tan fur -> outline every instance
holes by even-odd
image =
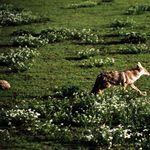
[[[92,93],[94,93],[96,95],[98,92],[99,91],[102,97],[102,93],[101,90],[107,88],[108,88],[112,85],[110,84],[117,85],[121,85],[119,84],[123,85],[123,91],[125,91],[126,87],[128,84],[134,89],[144,96],[146,95],[144,94],[136,87],[135,88],[134,82],[138,79],[139,79],[141,75],[150,75],[150,73],[143,67],[142,66],[140,63],[141,62],[138,62],[137,67],[137,68],[131,70],[121,71],[123,72],[113,71],[107,71],[102,73],[98,75],[94,86],[91,92]]]
[[[9,83],[8,82],[4,80],[0,80],[0,88],[4,89],[9,88],[11,87]]]

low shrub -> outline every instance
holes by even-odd
[[[135,23],[132,18],[131,20],[128,16],[126,19],[116,20],[115,18],[115,22],[110,25],[111,27],[116,28],[126,27],[130,27],[134,25]]]
[[[42,30],[40,34],[42,38],[45,38],[49,40],[49,43],[60,42],[71,37],[70,36],[71,31],[69,29],[65,28],[48,28],[50,29]]]
[[[38,15],[37,16],[33,15],[31,11],[26,11],[23,9],[14,7],[13,5],[2,5],[0,8],[1,12],[0,10],[0,25],[4,26],[5,25],[13,25],[28,24],[35,22],[41,22],[43,18]]]
[[[92,7],[97,5],[97,3],[90,1],[86,1],[82,2],[78,4],[71,4],[66,8],[73,9],[79,8],[82,7]]]
[[[15,46],[23,46],[21,47],[25,46],[32,47],[37,47],[42,46],[48,44],[49,40],[46,38],[42,38],[41,36],[37,37],[35,37],[30,34],[29,35],[25,34],[25,35],[14,37],[10,40],[9,44]]]
[[[128,34],[127,32],[121,40],[121,42],[126,43],[146,43],[147,41],[147,37],[146,33],[131,32],[128,32]]]
[[[128,8],[127,14],[139,14],[137,15],[142,14],[146,11],[150,11],[150,5],[139,5],[137,6],[132,6]]]
[[[84,61],[84,63],[82,63],[82,66],[88,67],[92,67],[96,66],[97,67],[101,67],[103,65],[110,65],[114,64],[115,60],[112,58],[107,57],[106,59],[96,59],[92,58]]]
[[[104,40],[100,39],[98,35],[94,34],[91,34],[87,36],[83,36],[85,37],[82,39],[85,44],[93,44],[91,45],[97,44],[104,43]]]
[[[1,124],[5,124],[9,126],[13,125],[14,126],[27,126],[27,128],[29,124],[30,126],[34,123],[38,121],[37,120],[40,115],[41,114],[35,111],[36,110],[26,109],[28,110],[24,109],[14,109],[10,110],[4,111],[4,115],[0,117],[4,118],[3,119],[3,123]]]
[[[90,48],[85,49],[87,50],[83,50],[77,53],[77,56],[81,58],[86,58],[87,59],[88,58],[96,55],[100,52],[98,48],[97,50],[93,48],[88,49]]]
[[[11,32],[10,36],[25,36],[23,35],[27,36],[31,35],[35,35],[34,29],[29,29],[27,30],[21,29],[19,30],[15,30],[12,34]]]
[[[118,53],[129,54],[144,53],[149,52],[150,51],[146,44],[141,44],[133,45],[135,44],[131,44],[129,45],[125,45],[122,49],[122,47],[118,49]]]
[[[26,46],[27,47],[20,48],[22,47],[17,48],[19,49],[13,50],[11,48],[10,53],[6,54],[2,53],[0,57],[0,61],[8,66],[9,66],[9,68],[10,70],[15,72],[22,71],[30,69],[30,68],[33,64],[34,60],[32,59],[39,54],[34,50],[31,49]]]
[[[77,95],[74,93],[80,93],[83,89],[81,85],[77,84],[73,84],[73,85],[68,83],[68,84],[63,85],[61,89],[58,89],[58,87],[55,87],[54,92],[55,92],[55,96],[63,98],[61,97],[69,97],[70,98],[75,96],[73,95]]]
[[[127,31],[127,29],[125,28],[119,28],[115,29],[117,28],[112,28],[112,29],[108,31],[107,35],[110,36],[122,36],[126,35]]]

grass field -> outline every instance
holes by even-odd
[[[9,82],[12,88],[8,89],[0,89],[0,149],[101,149],[150,149],[150,124],[149,120],[150,110],[150,96],[149,86],[150,78],[147,76],[142,76],[135,84],[140,90],[147,93],[146,98],[140,95],[128,86],[126,92],[122,93],[122,86],[114,86],[103,91],[104,98],[99,95],[96,97],[90,94],[90,92],[94,85],[97,75],[102,72],[109,70],[115,70],[122,71],[136,67],[138,61],[150,72],[150,52],[149,48],[150,38],[150,31],[149,27],[150,21],[150,2],[147,0],[125,0],[105,2],[107,0],[94,0],[86,2],[85,0],[35,0],[23,0],[19,2],[16,0],[0,0],[0,78]],[[108,61],[105,65],[107,58],[115,60],[113,61]],[[11,4],[15,7],[6,8]],[[99,65],[97,61],[104,61]],[[84,55],[80,53],[84,51]],[[16,16],[13,16],[14,11]]]

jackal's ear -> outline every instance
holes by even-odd
[[[137,67],[142,68],[142,66],[140,62],[138,62],[137,65]]]

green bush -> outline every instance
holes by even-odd
[[[10,51],[11,52],[6,54],[2,53],[0,57],[0,61],[8,66],[9,66],[9,68],[10,70],[15,72],[22,71],[30,69],[30,68],[33,64],[34,60],[32,59],[39,54],[34,50],[31,49],[27,47],[22,47],[24,48],[19,47],[18,49],[14,50],[11,49]]]
[[[92,7],[96,5],[97,5],[97,3],[90,1],[85,1],[83,2],[82,2],[78,4],[71,4],[66,8],[73,9],[84,7]]]
[[[38,16],[33,15],[31,11],[26,11],[23,9],[14,7],[13,5],[2,5],[0,8],[1,12],[0,10],[0,25],[4,26],[5,25],[14,25],[29,24],[35,22],[41,22],[42,20],[42,18]]]
[[[131,14],[142,14],[146,11],[150,11],[150,5],[141,5],[137,6],[132,6],[128,8],[128,12],[126,13]]]
[[[87,59],[88,58],[96,55],[100,52],[98,48],[97,50],[93,48],[91,48],[89,49],[83,50],[77,53],[78,57],[82,58],[86,58]]]
[[[136,23],[132,20],[134,19],[130,19],[128,16],[127,19],[116,20],[115,18],[115,22],[110,25],[111,27],[116,28],[126,27],[130,27],[134,25]]]
[[[61,89],[60,88],[59,93],[57,88],[57,86],[54,90],[55,93],[56,91],[55,96],[62,97],[74,97],[74,94],[79,92],[79,93],[83,90],[81,85],[75,84],[71,85],[73,84],[67,84],[63,85]]]
[[[37,37],[33,36],[30,34],[28,35],[26,34],[24,35],[11,38],[10,42],[9,40],[9,45],[18,46],[22,46],[22,47],[26,46],[31,47],[37,47],[42,46],[48,44],[49,40],[46,38],[44,38],[40,36]]]
[[[132,53],[130,54],[144,53],[149,52],[149,46],[148,48],[146,44],[139,44],[135,45],[133,44],[129,44],[131,45],[126,45],[122,48],[123,47],[119,48],[118,53],[128,54]]]
[[[146,43],[147,41],[147,37],[146,33],[131,32],[128,32],[128,34],[127,32],[121,40],[123,43]]]
[[[114,64],[115,60],[112,58],[106,57],[108,58],[102,59],[96,59],[92,58],[84,61],[84,63],[82,63],[82,66],[85,67],[92,67],[97,66],[95,67],[100,67],[104,65],[110,65]]]

